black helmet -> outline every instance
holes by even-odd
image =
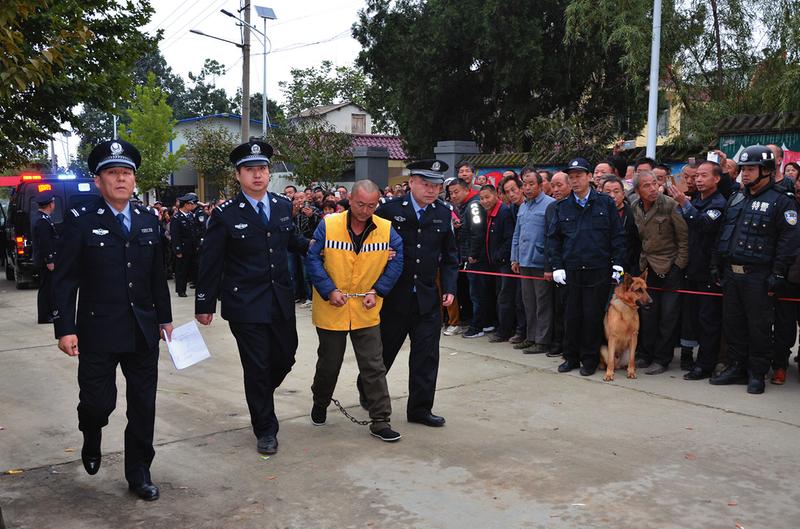
[[[769,171],[773,171],[775,168],[775,160],[773,152],[767,147],[759,145],[754,145],[746,148],[740,155],[738,165],[740,166],[757,165],[763,167]]]

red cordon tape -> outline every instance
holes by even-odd
[[[545,281],[551,281],[542,277],[530,276],[517,274],[513,274],[459,269],[459,272],[464,273],[469,273],[483,275],[507,277]],[[658,287],[648,287],[648,290],[651,290],[665,292],[673,292],[681,294],[697,295],[701,295],[717,297],[723,297],[723,293],[711,292],[695,291],[680,289],[666,289]],[[795,302],[800,302],[800,298],[776,298],[780,301]]]

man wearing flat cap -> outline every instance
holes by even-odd
[[[598,192],[590,186],[592,167],[586,159],[577,158],[570,161],[566,169],[568,183],[572,190],[568,196],[554,204],[547,229],[545,249],[549,265],[553,270],[553,282],[566,286],[564,360],[557,370],[563,373],[579,368],[581,376],[591,376],[597,369],[603,333],[603,319],[612,281],[619,282],[623,273],[622,265],[625,261],[625,235],[614,201],[607,195]]]
[[[289,251],[305,254],[310,242],[297,233],[293,222],[291,202],[280,195],[268,192],[270,159],[274,149],[261,140],[252,140],[235,148],[229,156],[242,190],[237,196],[214,209],[209,221],[200,256],[199,276],[195,296],[195,317],[202,325],[209,325],[216,310],[216,301],[221,293],[221,317],[226,320],[237,343],[244,374],[244,386],[258,453],[273,454],[277,453],[279,424],[274,408],[274,391],[293,367],[298,340],[296,329],[293,286],[289,273]]]
[[[39,271],[39,288],[37,296],[38,324],[52,323],[52,275],[60,237],[59,233],[51,217],[55,207],[55,197],[51,191],[44,191],[35,198],[38,205],[37,219],[33,229],[33,260]]]
[[[157,218],[141,206],[130,202],[135,186],[135,173],[142,158],[133,145],[121,140],[110,140],[97,145],[89,155],[88,164],[101,195],[94,203],[66,212],[63,243],[56,262],[53,280],[54,303],[53,320],[59,348],[68,355],[79,358],[78,379],[80,389],[78,410],[79,428],[84,434],[84,442],[81,454],[84,467],[90,475],[97,474],[101,464],[101,432],[116,404],[116,369],[119,364],[125,377],[128,423],[125,430],[124,469],[130,490],[141,499],[149,501],[159,499],[159,489],[151,481],[150,466],[154,456],[153,444],[159,338],[172,333],[170,297],[163,262],[163,250]]]
[[[442,307],[451,305],[455,297],[458,268],[458,256],[451,222],[452,206],[439,199],[447,164],[438,160],[426,160],[408,164],[410,192],[404,196],[387,199],[376,210],[377,215],[390,221],[394,229],[403,239],[403,271],[395,286],[386,297],[380,315],[380,323],[384,362],[387,374],[407,336],[411,341],[409,364],[409,395],[407,405],[407,417],[408,421],[435,427],[443,426],[446,419],[432,413],[438,370]],[[362,406],[369,407],[360,377],[358,385]],[[436,284],[436,275],[440,275],[441,295]]]
[[[175,213],[170,223],[170,238],[175,258],[175,288],[179,297],[186,297],[187,282],[196,280],[197,272],[197,242],[195,222],[193,211],[197,202],[196,195],[189,193],[178,198],[179,208]]]

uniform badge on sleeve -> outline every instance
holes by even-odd
[[[721,215],[721,211],[716,209],[712,209],[706,212],[707,216],[713,220],[714,220],[718,219]]]
[[[784,215],[785,219],[788,224],[793,226],[797,224],[798,216],[796,211],[794,210],[788,210],[784,212]]]

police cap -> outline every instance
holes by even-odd
[[[580,170],[592,173],[593,168],[589,161],[584,158],[579,158],[571,159],[565,170],[567,172],[574,170]]]
[[[51,203],[55,200],[55,196],[52,191],[45,191],[40,193],[36,197],[36,201],[39,206],[45,206]]]
[[[109,140],[101,143],[92,150],[88,158],[88,164],[90,172],[96,175],[103,169],[107,169],[117,167],[122,167],[129,168],[136,172],[141,163],[141,156],[138,150],[131,144],[122,140]]]
[[[189,192],[177,198],[178,201],[185,204],[186,203],[197,203],[199,199],[197,195],[193,192]]]
[[[242,166],[258,166],[269,165],[273,152],[273,147],[264,141],[258,140],[252,140],[238,146],[230,153],[230,161],[237,169]]]
[[[432,183],[441,184],[444,182],[444,173],[448,168],[448,164],[439,160],[431,159],[433,160],[423,160],[411,163],[406,166],[410,173],[410,176],[419,176]]]

